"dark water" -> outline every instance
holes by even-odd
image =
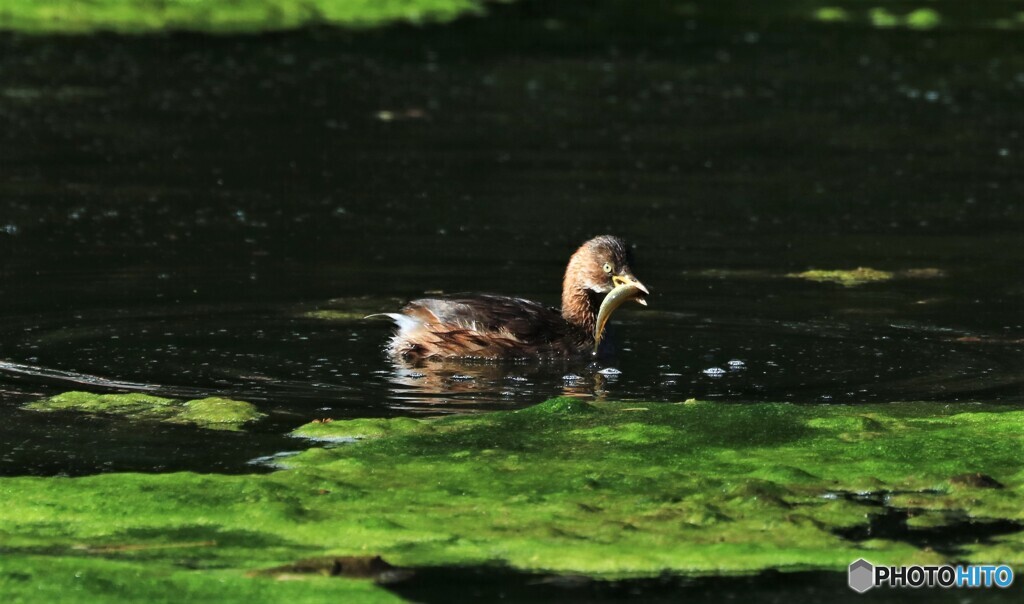
[[[699,19],[573,26],[573,2],[558,10],[528,3],[494,9],[505,18],[466,21],[454,26],[354,34],[325,31],[246,37],[201,36],[57,38],[0,36],[0,375],[2,474],[189,469],[251,472],[244,460],[301,445],[279,435],[291,427],[318,418],[515,408],[561,393],[622,399],[862,403],[901,400],[1024,402],[1024,111],[1024,39],[1019,33],[955,26],[924,32],[758,19]],[[374,321],[313,319],[310,311],[380,312],[429,291],[491,291],[557,303],[563,265],[580,241],[608,231],[636,243],[637,275],[653,289],[650,309],[621,310],[614,321],[620,353],[603,363],[395,368],[381,352],[389,327]],[[229,434],[19,411],[23,402],[70,389],[151,391],[172,396],[227,395],[253,401],[272,417],[248,434]],[[892,271],[936,270],[853,288],[786,278],[787,272],[860,266]]]

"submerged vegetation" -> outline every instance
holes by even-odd
[[[120,593],[128,600],[150,597],[159,590],[208,599],[227,593],[255,601],[360,595],[361,601],[388,601],[393,596],[366,581],[339,573],[297,571],[324,557],[383,558],[385,568],[467,564],[506,564],[516,568],[603,577],[655,576],[661,573],[704,574],[807,569],[839,570],[860,556],[877,563],[965,561],[1024,565],[1024,471],[1020,458],[1023,411],[994,405],[913,403],[848,407],[777,404],[649,403],[589,403],[561,397],[522,411],[421,420],[406,418],[319,422],[298,429],[296,435],[350,443],[310,449],[287,460],[288,469],[260,475],[110,474],[79,478],[1,478],[0,590],[17,598],[42,589],[74,589],[83,596]],[[923,545],[906,536],[916,528],[999,523],[986,539]],[[877,515],[902,515],[904,534],[864,531]],[[273,580],[281,572],[300,581]]]
[[[182,424],[190,424],[202,428],[217,430],[239,430],[243,424],[265,417],[251,403],[216,397],[184,401],[137,393],[101,395],[87,392],[71,391],[24,405],[26,410],[49,412],[58,411],[72,411],[97,415],[120,416],[134,420],[148,420]]]

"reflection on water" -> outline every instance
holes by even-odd
[[[489,408],[499,408],[532,397],[534,401],[555,396],[568,396],[598,400],[606,399],[608,382],[614,382],[618,375],[606,375],[614,369],[602,369],[599,364],[583,360],[574,362],[555,361],[503,363],[469,362],[426,360],[414,365],[390,360],[391,370],[384,372],[391,385],[391,394],[399,409],[415,409],[420,405],[446,405],[459,401],[483,403]]]

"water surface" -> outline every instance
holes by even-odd
[[[829,402],[849,404],[902,400],[1024,402],[1024,247],[1023,164],[1024,40],[1016,33],[949,26],[924,32],[761,20],[680,18],[657,29],[575,30],[527,5],[496,8],[506,19],[471,20],[449,27],[348,34],[326,30],[244,37],[0,37],[0,385],[2,474],[77,474],[116,470],[252,471],[244,461],[299,445],[279,434],[312,419],[516,408],[560,393],[612,399]],[[599,362],[398,368],[381,351],[390,329],[378,321],[316,319],[312,311],[381,312],[428,292],[488,291],[557,303],[563,265],[579,242],[601,233],[619,234],[636,244],[637,275],[653,289],[650,309],[624,308],[613,320],[619,355]],[[171,396],[226,395],[255,402],[272,417],[249,434],[202,433],[177,426],[125,426],[114,420],[18,411],[25,401],[71,389],[150,391]],[[785,277],[810,268],[934,271],[850,288]]]

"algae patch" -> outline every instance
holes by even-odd
[[[306,319],[311,319],[338,323],[349,322],[361,322],[369,316],[389,311],[405,303],[401,298],[387,298],[367,296],[352,297],[336,298],[326,301],[323,305],[313,308],[297,309],[297,316]]]
[[[815,20],[828,23],[866,23],[881,29],[898,28],[902,27],[913,30],[931,30],[943,24],[943,16],[934,9],[927,7],[917,8],[903,15],[897,14],[881,7],[873,7],[869,9],[854,10],[836,6],[823,6],[813,10],[812,15]]]
[[[869,283],[889,281],[895,279],[932,279],[946,276],[943,270],[935,268],[919,268],[896,271],[887,271],[864,267],[860,267],[850,270],[824,270],[814,269],[796,273],[789,273],[785,277],[802,279],[811,281],[836,283],[846,287],[852,287]]]
[[[946,276],[942,269],[929,267],[923,268],[913,268],[894,271],[888,271],[865,267],[859,267],[854,269],[844,270],[837,269],[833,270],[812,269],[800,272],[778,273],[762,270],[726,269],[722,268],[706,269],[689,273],[698,277],[722,279],[768,279],[783,278],[800,279],[814,282],[833,283],[848,287],[858,286],[870,283],[891,281],[897,279],[933,279]]]
[[[185,401],[138,393],[118,394],[99,394],[77,391],[72,391],[27,404],[23,408],[29,410],[46,412],[63,411],[75,411],[90,414],[119,416],[134,420],[146,420],[195,425],[201,428],[217,430],[239,430],[244,424],[265,417],[251,403],[229,399],[215,397]]]
[[[360,321],[366,318],[368,312],[338,310],[316,310],[303,313],[304,318],[318,319],[322,320],[339,322],[352,321]]]
[[[292,432],[293,436],[324,442],[347,442],[368,437],[379,437],[391,434],[400,434],[418,431],[428,431],[432,428],[429,422],[408,418],[383,419],[377,418],[363,418],[351,420],[334,422],[330,420],[317,420],[299,427]]]
[[[318,438],[360,438],[339,447],[314,448],[287,459],[288,469],[259,475],[110,474],[76,478],[0,477],[0,544],[0,591],[28,595],[36,584],[68,584],[66,569],[84,569],[96,586],[134,582],[125,593],[147,595],[157,588],[210,601],[230,588],[257,601],[281,601],[288,594],[309,600],[361,589],[366,599],[391,597],[381,588],[352,576],[391,573],[375,557],[406,571],[425,566],[497,564],[523,570],[586,575],[601,578],[760,572],[764,570],[841,570],[861,556],[877,564],[929,564],[954,561],[1024,565],[1024,461],[1021,456],[1024,409],[997,405],[920,403],[857,405],[591,403],[562,397],[521,411],[422,419],[405,418],[318,422],[296,432]],[[873,518],[907,515],[907,534],[938,535],[965,526],[983,527],[982,537],[928,545],[894,533],[872,534]]]
[[[896,275],[892,272],[863,267],[850,270],[810,270],[798,273],[791,273],[786,276],[793,278],[798,278],[812,281],[837,283],[846,287],[861,285],[867,283],[892,280]]]
[[[130,33],[143,33],[180,30],[219,33],[253,32],[285,30],[317,25],[330,25],[361,29],[397,23],[418,23],[447,22],[466,15],[484,13],[484,0],[384,0],[362,1],[340,0],[233,0],[229,2],[205,2],[194,0],[49,0],[0,0],[0,28],[34,33],[85,33],[103,31]]]

